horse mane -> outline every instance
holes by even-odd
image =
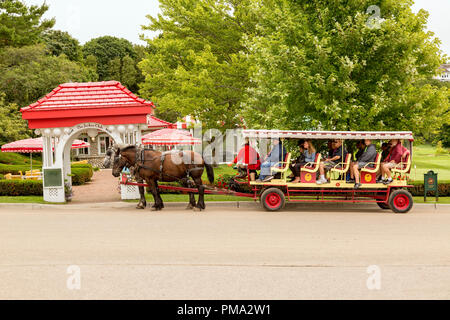
[[[134,145],[129,145],[127,146],[126,146],[122,148],[120,148],[120,152],[124,152],[130,150],[130,149],[134,149],[138,148]]]

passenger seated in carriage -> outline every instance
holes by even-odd
[[[298,164],[304,164],[305,162],[304,148],[303,146],[305,141],[304,139],[300,139],[299,141],[298,139],[297,145],[299,149],[299,156],[295,159],[290,162],[289,167],[292,173],[289,177],[290,179],[291,177],[291,183],[295,178],[295,166]]]
[[[377,151],[375,145],[373,145],[370,139],[365,139],[364,142],[364,147],[365,147],[357,162],[353,163],[351,170],[353,171],[353,175],[355,178],[355,183],[354,188],[357,189],[361,187],[359,170],[365,167],[369,164],[374,162],[376,158],[377,154]]]
[[[356,149],[353,150],[351,160],[351,166],[349,167],[353,167],[354,164],[358,162],[359,159],[364,151],[365,147],[364,140],[358,140],[355,145]],[[346,181],[349,182],[354,182],[354,175],[353,170],[350,170],[349,172],[350,176],[350,180]]]
[[[325,170],[329,170],[334,167],[345,159],[347,155],[347,151],[345,147],[342,140],[332,140],[332,151],[325,160],[320,162],[319,169],[319,175],[320,173],[319,179],[315,182],[318,184],[323,184],[328,182],[325,176]]]
[[[300,176],[300,171],[301,167],[305,165],[307,163],[314,162],[315,160],[316,154],[316,150],[311,140],[307,140],[303,142],[303,150],[302,154],[304,159],[303,162],[296,162],[294,166],[291,168],[294,174],[294,180],[292,180],[292,183],[299,183],[301,179]]]
[[[381,182],[385,184],[390,184],[393,180],[391,176],[391,169],[402,166],[402,163],[405,162],[406,158],[410,153],[410,151],[402,145],[400,139],[392,139],[389,143],[391,147],[389,154],[381,165]],[[387,176],[387,179],[384,178]]]
[[[384,142],[381,147],[382,152],[381,157],[382,161],[386,161],[385,160],[389,154],[391,147],[390,143]]]
[[[280,142],[280,138],[276,138],[272,140],[273,147],[269,154],[266,156],[265,160],[261,165],[260,177],[259,177],[258,181],[266,182],[270,181],[274,178],[271,172],[271,167],[278,166],[280,165],[280,162],[283,162],[286,154],[286,150]]]
[[[255,149],[250,146],[249,138],[245,138],[245,145],[241,149],[236,157],[232,163],[237,164],[237,167],[239,174],[236,178],[245,178],[247,175],[247,169],[248,169],[251,181],[255,181],[256,176],[257,172],[260,168],[261,163],[260,161],[260,157],[258,153]]]

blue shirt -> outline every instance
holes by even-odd
[[[315,160],[316,153],[314,152],[310,154],[309,151],[310,150],[304,150],[305,162],[314,162]]]
[[[266,162],[270,162],[275,163],[284,161],[286,153],[287,153],[285,148],[280,144],[277,145],[276,144],[268,155]]]

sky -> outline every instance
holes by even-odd
[[[134,43],[141,44],[146,44],[140,40],[139,35],[144,33],[146,37],[152,37],[156,34],[147,31],[143,32],[141,28],[142,25],[148,25],[147,15],[156,16],[159,12],[159,5],[158,0],[130,0],[126,1],[122,0],[23,0],[28,4],[41,4],[45,2],[50,6],[50,10],[46,13],[46,17],[56,17],[56,22],[55,29],[66,31],[76,38],[83,44],[93,38],[105,35],[108,35],[125,38]],[[412,10],[415,12],[425,8],[430,14],[428,28],[431,31],[442,41],[441,48],[443,52],[450,56],[450,0],[416,0]]]

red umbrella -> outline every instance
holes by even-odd
[[[28,139],[20,140],[10,143],[6,144],[1,147],[1,152],[11,152],[26,153],[43,152],[43,138],[30,138]],[[89,147],[91,145],[85,141],[79,140],[74,140],[72,145],[72,149],[85,148]]]
[[[32,153],[37,152],[43,152],[43,141],[42,137],[38,138],[32,138],[20,140],[10,143],[6,144],[1,147],[1,152],[5,152],[30,153],[30,165],[32,171]],[[90,144],[84,141],[80,140],[74,140],[71,149],[85,148],[90,146]]]
[[[202,142],[201,140],[192,136],[190,132],[185,130],[169,129],[162,129],[147,134],[142,137],[143,144],[158,145],[167,145],[171,146],[176,145],[190,145],[201,144]]]

